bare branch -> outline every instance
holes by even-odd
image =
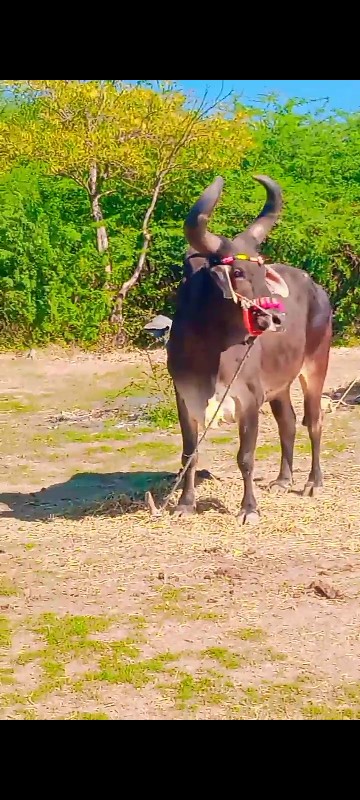
[[[151,234],[149,228],[149,224],[155,209],[161,190],[164,176],[161,174],[154,189],[151,201],[144,217],[142,229],[143,237],[143,245],[136,268],[128,281],[124,282],[118,294],[118,298],[121,304],[130,290],[136,285],[145,264],[147,252],[151,241]]]
[[[118,189],[114,188],[105,191],[98,194],[98,199],[114,194],[117,190]]]

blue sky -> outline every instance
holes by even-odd
[[[274,91],[280,92],[284,98],[291,97],[302,97],[309,100],[329,97],[331,108],[347,110],[358,110],[360,106],[360,80],[270,80],[266,81],[254,80],[236,81],[224,80],[225,91],[233,90],[242,95],[245,103],[256,99],[261,93],[268,93]],[[212,96],[216,95],[221,87],[221,80],[181,80],[178,82],[188,89],[192,89],[198,94],[202,94],[207,85]]]

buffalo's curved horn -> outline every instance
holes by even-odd
[[[280,186],[273,180],[267,176],[263,175],[253,176],[266,190],[267,194],[266,202],[260,214],[254,222],[241,234],[232,242],[236,246],[238,239],[240,244],[246,238],[250,239],[252,245],[256,248],[263,242],[278,219],[282,209],[282,192]]]
[[[214,234],[207,230],[207,223],[221,195],[224,184],[223,178],[217,177],[215,181],[206,189],[190,211],[185,222],[184,230],[187,241],[196,252],[205,255],[209,255],[216,254],[222,246],[223,242],[222,238]]]

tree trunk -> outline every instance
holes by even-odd
[[[100,202],[100,195],[98,189],[98,175],[97,166],[93,165],[90,170],[89,187],[89,194],[93,219],[97,224],[97,244],[99,255],[109,254],[109,240],[105,224],[99,224],[104,222],[104,219]],[[108,256],[105,263],[105,273],[109,275],[112,271],[111,262]]]
[[[124,301],[129,291],[135,286],[139,279],[146,263],[147,255],[151,240],[149,225],[157,203],[162,186],[164,175],[161,174],[154,189],[151,201],[144,217],[142,229],[143,237],[143,246],[135,269],[129,280],[125,281],[118,291],[115,298],[113,312],[111,318],[111,323],[118,326],[118,334],[117,339],[119,343],[122,343],[123,335],[122,326],[123,328],[123,307]]]

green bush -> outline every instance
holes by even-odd
[[[109,235],[113,267],[112,286],[106,286],[103,266],[96,248],[95,234],[85,192],[68,179],[46,177],[39,165],[27,164],[0,175],[0,343],[2,347],[63,342],[94,346],[108,329],[115,287],[132,274],[141,246],[141,225],[148,198],[136,196],[124,187],[102,202]],[[284,191],[285,205],[281,220],[263,250],[274,261],[287,262],[306,270],[329,291],[336,311],[336,328],[342,334],[357,334],[360,328],[360,115],[356,114],[333,118],[303,112],[292,103],[282,106],[276,103],[250,116],[254,146],[236,169],[228,173],[223,200],[214,217],[213,229],[229,235],[237,232],[258,214],[264,199],[263,190],[252,179],[253,172],[265,172],[280,182]],[[152,226],[152,241],[147,263],[140,281],[124,303],[124,325],[129,341],[143,344],[142,326],[155,313],[172,313],[176,288],[181,278],[184,248],[183,223],[191,200],[196,198],[204,184],[204,175],[200,185],[194,164],[194,173],[187,176],[186,185],[174,186],[159,199]]]

